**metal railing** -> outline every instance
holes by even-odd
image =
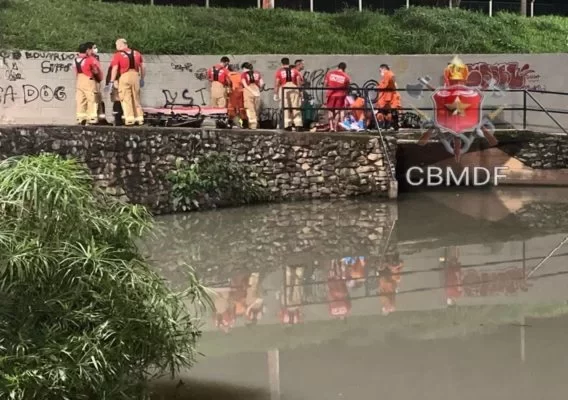
[[[512,12],[521,12],[521,0],[502,1],[496,0],[442,0],[438,1],[420,0],[97,0],[101,2],[122,2],[160,6],[169,5],[182,6],[220,7],[243,8],[281,8],[303,10],[313,12],[339,12],[349,9],[355,9],[361,11],[380,10],[384,12],[393,12],[401,8],[408,8],[412,6],[431,6],[468,9],[488,13],[491,17],[494,13],[503,11]],[[568,15],[568,3],[544,3],[540,0],[527,0],[526,16],[530,16],[550,14],[557,15]]]
[[[568,114],[568,108],[554,108],[546,107],[538,100],[536,96],[568,96],[568,92],[522,89],[505,89],[494,88],[490,89],[476,89],[490,96],[504,97],[508,94],[522,93],[522,104],[504,104],[488,106],[483,106],[483,111],[491,112],[496,111],[504,112],[509,111],[522,112],[523,129],[528,129],[530,113],[543,113],[563,132],[568,134],[567,129],[554,116]],[[287,91],[301,91],[304,96],[318,97],[320,100],[319,104],[314,104],[313,108],[318,114],[317,120],[322,120],[319,116],[322,111],[329,112],[345,112],[362,111],[372,119],[376,117],[375,104],[381,91],[386,91],[375,88],[365,88],[353,87],[348,90],[350,94],[355,94],[359,97],[363,97],[366,101],[365,107],[357,108],[350,107],[334,108],[327,108],[323,103],[323,99],[327,90],[337,90],[337,88],[308,86],[304,86],[300,88],[292,87],[282,87],[282,92],[280,100],[280,106],[282,111],[280,127],[284,129],[284,114],[288,111],[296,111],[301,113],[306,107],[289,107],[285,101]],[[417,90],[421,93],[416,93],[417,89],[401,88],[387,91],[394,91],[409,94],[402,98],[402,107],[397,109],[400,115],[399,120],[405,119],[424,122],[426,112],[435,110],[432,101],[429,107],[412,105],[417,101],[424,102],[436,89],[428,87],[423,87]],[[368,130],[378,132],[382,138],[382,132],[377,120],[374,128]],[[532,101],[535,105],[529,105]],[[420,128],[419,125],[412,128]],[[377,110],[388,112],[388,110]],[[520,97],[516,100],[521,101]]]

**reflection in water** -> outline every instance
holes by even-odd
[[[392,384],[388,397],[402,399],[468,399],[471,390],[490,399],[503,382],[515,382],[524,389],[499,391],[501,399],[543,398],[539,394],[552,383],[558,391],[548,398],[562,398],[567,382],[553,374],[543,380],[528,379],[539,371],[503,374],[524,362],[526,368],[556,363],[552,352],[545,356],[538,347],[551,332],[539,329],[549,323],[532,317],[551,317],[568,313],[568,248],[551,254],[567,234],[568,196],[552,189],[534,190],[531,197],[521,190],[476,192],[475,199],[499,208],[499,213],[473,208],[465,193],[414,195],[397,203],[378,203],[368,200],[282,204],[179,216],[163,217],[164,229],[161,239],[147,243],[147,250],[164,276],[180,287],[185,279],[177,265],[186,262],[196,267],[200,276],[214,289],[216,311],[204,328],[202,351],[208,356],[192,370],[192,378],[245,386],[264,399],[376,398],[376,377]],[[567,343],[565,338],[551,345],[561,352]],[[488,364],[497,358],[499,369],[492,371]],[[248,396],[219,397],[244,399]],[[567,319],[560,325],[568,327]],[[503,375],[493,380],[493,374]]]

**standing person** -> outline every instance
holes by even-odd
[[[97,81],[101,81],[103,77],[100,65],[96,58],[93,55],[92,47],[85,43],[79,46],[79,53],[74,60],[77,80],[76,83],[76,116],[78,124],[95,124],[98,122],[97,117]]]
[[[101,81],[96,80],[97,92],[96,100],[97,104],[98,123],[104,125],[108,124],[106,118],[106,111],[105,104],[102,97],[101,86]],[[100,58],[98,54],[98,49],[97,45],[93,42],[87,42],[87,46],[92,49],[93,56],[100,62]]]
[[[228,67],[229,73],[229,77],[231,88],[229,97],[228,102],[228,112],[229,118],[234,126],[243,127],[243,120],[246,119],[246,114],[244,111],[244,107],[243,88],[241,82],[241,73],[238,72],[231,66]]]
[[[144,120],[140,97],[140,88],[144,86],[145,70],[142,55],[139,51],[129,49],[126,39],[118,39],[116,42],[116,52],[111,62],[112,70],[110,84],[118,89],[126,126],[131,126],[135,124],[143,125]],[[120,81],[115,80],[120,72]]]
[[[351,81],[350,77],[346,73],[346,63],[341,62],[336,70],[333,70],[327,73],[323,84],[328,88],[326,95],[326,106],[328,110],[328,117],[331,131],[333,132],[337,131],[338,122],[342,119],[343,111],[342,109],[346,107],[346,99]]]
[[[249,127],[251,129],[257,129],[258,121],[257,112],[260,106],[260,93],[265,84],[261,75],[259,72],[253,70],[253,65],[247,62],[242,65],[243,72],[241,76],[241,80],[243,88],[244,106],[247,116]]]
[[[281,128],[293,130],[302,128],[301,103],[301,97],[299,88],[301,81],[300,73],[297,69],[290,66],[289,58],[283,58],[281,61],[282,67],[276,71],[274,89],[275,93],[274,98],[275,101],[279,102],[283,95],[284,105],[284,126]],[[282,90],[282,88],[286,88],[286,90]]]
[[[220,63],[213,66],[207,71],[208,80],[211,82],[211,95],[210,106],[223,108],[227,106],[227,90],[230,86],[229,72],[228,67],[230,63],[230,59],[226,56],[221,58]]]
[[[378,114],[377,116],[379,121],[385,121],[385,128],[392,128],[398,131],[398,109],[400,106],[400,96],[396,90],[397,86],[395,76],[387,64],[381,64],[379,68],[381,77],[381,79],[377,87],[379,91],[377,103]]]
[[[300,76],[300,86],[303,86],[305,82],[303,75],[303,72],[305,68],[305,65],[304,60],[300,59],[296,59],[294,63],[295,65],[295,69],[299,72]]]

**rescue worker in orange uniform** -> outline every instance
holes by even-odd
[[[302,82],[302,77],[300,72],[295,67],[291,67],[289,57],[281,59],[282,67],[276,71],[274,88],[275,94],[273,99],[281,105],[280,100],[284,95],[284,126],[281,128],[295,130],[302,128],[301,101],[301,94],[299,88]],[[286,87],[286,91],[281,89]]]
[[[401,105],[400,102],[400,94],[396,91],[397,87],[395,76],[387,64],[382,64],[379,68],[381,76],[381,79],[377,87],[379,90],[378,100],[376,105],[378,110],[377,118],[380,123],[384,122],[384,128],[392,128],[397,132],[399,124],[398,117],[398,111]]]
[[[94,56],[92,47],[85,43],[79,46],[79,53],[74,60],[77,79],[76,84],[76,117],[79,124],[95,124],[99,121],[97,111],[98,107],[97,98],[97,82],[102,81],[103,77],[102,71],[99,62]]]
[[[118,39],[116,42],[116,52],[111,61],[112,70],[111,75],[111,84],[118,89],[126,126],[131,126],[137,124],[142,125],[144,121],[143,113],[141,105],[140,90],[144,85],[145,69],[143,61],[142,54],[138,51],[130,49],[125,39]],[[120,72],[120,79],[118,82],[117,77]]]
[[[445,69],[444,72],[444,83],[446,87],[457,85],[464,85],[465,87],[469,74],[469,70],[466,64],[457,56],[455,56]]]
[[[235,71],[233,67],[229,66],[228,68],[229,72],[229,78],[231,85],[231,87],[228,104],[228,112],[229,118],[235,126],[243,127],[242,121],[246,119],[246,114],[244,107],[243,88],[241,82],[241,73]]]
[[[346,63],[341,62],[336,70],[329,71],[325,77],[324,82],[325,87],[328,88],[326,95],[326,107],[328,110],[328,117],[331,132],[336,132],[339,121],[343,119],[344,110],[341,109],[346,108],[346,100],[351,82],[351,78],[346,73]]]
[[[210,106],[223,108],[227,106],[227,92],[231,84],[229,77],[229,72],[228,67],[230,63],[230,59],[226,56],[221,58],[220,63],[213,66],[207,71],[208,80],[211,82],[211,95]]]
[[[257,114],[260,107],[260,94],[265,85],[262,76],[258,71],[254,71],[252,64],[247,62],[242,65],[243,72],[241,76],[241,80],[243,88],[244,106],[247,115],[248,123],[250,129],[257,129],[258,125],[258,119]]]

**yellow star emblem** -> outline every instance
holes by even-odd
[[[465,110],[469,108],[471,106],[470,104],[462,103],[458,95],[456,98],[454,102],[449,104],[444,105],[448,110],[452,111],[452,115],[456,116],[457,115],[461,116],[465,116]]]

